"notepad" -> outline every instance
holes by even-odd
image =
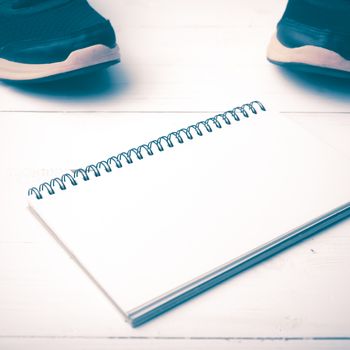
[[[142,140],[133,149],[125,149],[101,162],[68,172],[60,178],[53,179],[29,190],[29,207],[45,223],[52,234],[113,303],[133,326],[137,326],[155,317],[292,244],[290,233],[310,232],[304,238],[324,227],[350,214],[350,163],[291,120],[265,111],[261,103],[256,101],[175,131],[165,130],[164,135],[154,140]],[[320,222],[326,215],[332,219]],[[126,147],[128,136],[124,135]]]

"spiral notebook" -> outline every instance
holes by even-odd
[[[293,122],[284,117],[268,113],[260,102],[255,101],[158,138],[117,154],[96,164],[72,171],[29,190],[29,205],[31,210],[46,226],[53,236],[134,327],[140,325],[219,283],[350,215],[350,167],[348,161]],[[128,136],[124,135],[126,147]]]

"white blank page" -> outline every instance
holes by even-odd
[[[194,139],[148,156],[120,169],[114,168],[112,172],[90,180],[38,200],[33,197],[29,201],[31,206],[111,296],[122,309],[127,312],[196,277],[346,202],[350,199],[350,168],[349,163],[294,123],[266,113],[224,126],[200,137],[194,134]]]

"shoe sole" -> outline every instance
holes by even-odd
[[[64,61],[46,64],[29,64],[14,62],[3,59],[0,58],[0,79],[9,81],[22,82],[42,82],[61,79],[95,70],[115,64],[120,62],[120,55],[118,47],[110,48],[104,45],[99,44],[74,51]]]
[[[307,45],[295,48],[289,48],[285,46],[280,42],[275,33],[270,41],[267,51],[267,58],[271,63],[313,73],[330,75],[333,76],[346,78],[350,78],[350,60],[347,60],[336,52],[323,48],[311,45]]]

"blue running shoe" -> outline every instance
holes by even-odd
[[[112,65],[121,61],[114,31],[109,21],[104,18],[91,7],[86,0],[1,0],[0,5],[0,79],[15,81],[42,81],[59,79]]]
[[[277,31],[273,36],[268,47],[267,58],[270,62],[280,65],[311,72],[336,76],[350,78],[350,0],[289,0],[287,7],[282,17],[277,26]]]

